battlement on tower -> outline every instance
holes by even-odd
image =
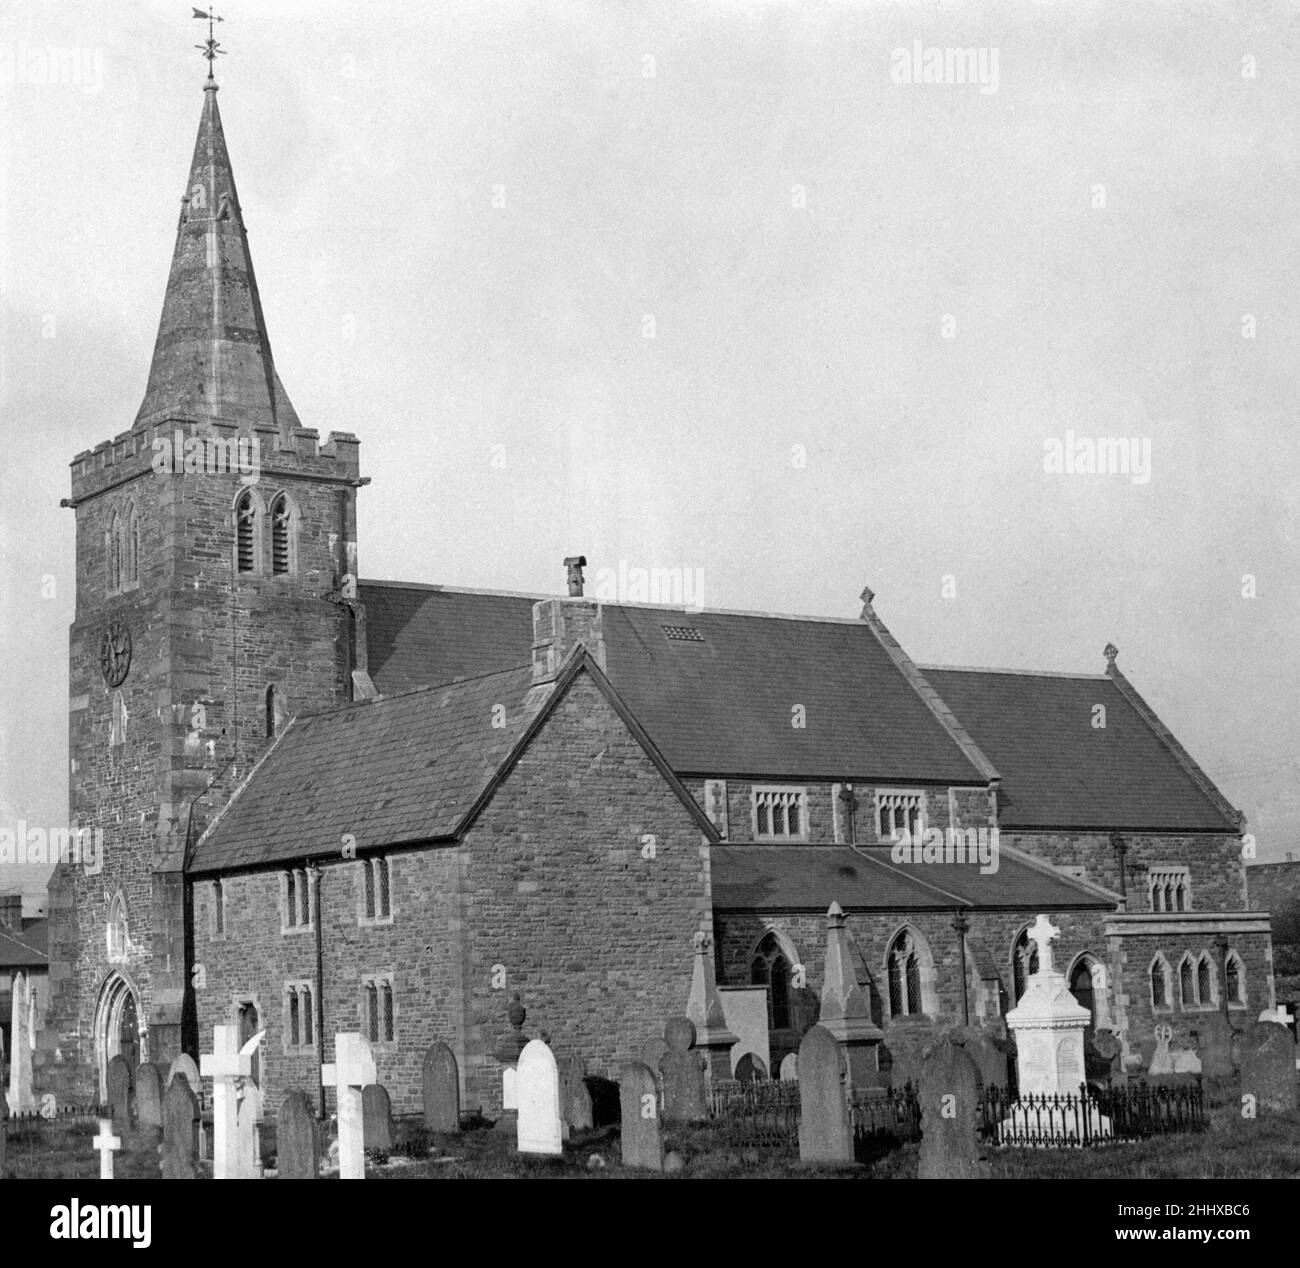
[[[71,506],[147,473],[164,478],[173,475],[198,474],[256,476],[257,481],[294,476],[354,485],[362,482],[359,466],[359,439],[350,432],[331,432],[323,445],[315,429],[296,427],[287,438],[273,425],[244,425],[218,420],[177,419],[160,421],[129,430],[77,454],[71,462]]]

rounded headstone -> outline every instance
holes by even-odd
[[[286,1096],[280,1107],[277,1117],[277,1173],[279,1178],[296,1179],[314,1179],[319,1176],[320,1160],[320,1132],[313,1107],[307,1095],[300,1091],[292,1091]]]
[[[844,1083],[845,1064],[839,1044],[827,1029],[818,1025],[808,1030],[801,1041],[798,1052],[797,1077],[800,1099],[799,1150],[801,1161],[820,1163],[851,1163],[854,1157],[852,1134]]]
[[[200,1115],[199,1103],[187,1080],[183,1079],[172,1080],[163,1096],[163,1123],[162,1176],[167,1179],[195,1179],[196,1138]]]
[[[423,1101],[424,1123],[427,1129],[435,1132],[454,1133],[460,1131],[460,1093],[458,1063],[453,1051],[447,1044],[440,1042],[430,1046],[425,1055],[423,1065]]]
[[[393,1149],[393,1135],[390,1097],[386,1088],[379,1084],[369,1084],[362,1089],[363,1130],[364,1148],[388,1152]]]
[[[654,1072],[646,1063],[633,1061],[623,1065],[620,1076],[621,1144],[623,1165],[657,1171],[663,1170],[664,1160],[659,1110],[657,1080]]]
[[[969,1052],[951,1041],[941,1041],[928,1051],[922,1065],[918,1097],[920,1103],[922,1135],[917,1178],[954,1179],[983,1178],[987,1173],[987,1166],[982,1160],[978,1134],[981,1123],[981,1083],[978,1065]]]
[[[669,1019],[664,1028],[664,1039],[670,1051],[683,1054],[693,1048],[697,1037],[695,1024],[686,1016],[677,1016]]]

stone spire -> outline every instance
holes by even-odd
[[[275,427],[286,440],[300,424],[276,373],[217,102],[218,84],[210,77],[204,87],[204,105],[182,210],[146,392],[134,425],[137,429],[161,421],[190,419],[203,423],[218,419],[236,424],[242,433],[255,425]]]

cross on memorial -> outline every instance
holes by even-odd
[[[1060,936],[1060,929],[1052,924],[1045,915],[1039,914],[1034,925],[1027,930],[1026,937],[1037,945],[1038,971],[1043,974],[1051,972],[1053,968],[1052,956],[1050,946],[1051,941]]]
[[[335,1037],[335,1061],[321,1066],[322,1086],[336,1088],[337,1101],[339,1174],[341,1179],[365,1179],[364,1130],[362,1088],[377,1081],[376,1068],[370,1045],[363,1035],[355,1033],[337,1033]]]
[[[100,1153],[100,1179],[114,1179],[113,1153],[121,1147],[121,1138],[112,1134],[112,1123],[110,1119],[99,1119],[99,1133],[92,1142],[94,1146]]]
[[[251,1078],[254,1054],[266,1032],[261,1030],[239,1049],[237,1026],[214,1026],[214,1052],[201,1055],[200,1074],[213,1079],[213,1179],[236,1178],[238,1167],[238,1103],[243,1091],[243,1081]]]

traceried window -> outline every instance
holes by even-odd
[[[897,1017],[924,1013],[922,983],[922,969],[920,951],[914,933],[905,929],[896,936],[890,946],[887,957],[887,967],[889,998],[891,1017]]]
[[[307,871],[303,869],[292,869],[282,874],[282,909],[284,930],[312,929],[313,908],[311,888]]]
[[[1217,978],[1213,960],[1208,951],[1203,951],[1194,957],[1186,952],[1180,961],[1179,970],[1180,1004],[1184,1010],[1209,1009],[1218,1005]]]
[[[390,920],[392,916],[391,893],[391,868],[388,858],[369,858],[361,860],[362,884],[362,923],[378,923]]]
[[[392,1043],[395,1038],[394,1003],[393,983],[391,976],[376,976],[363,979],[363,1022],[364,1032],[371,1043]]]
[[[1148,886],[1150,910],[1154,912],[1183,912],[1191,909],[1190,892],[1190,873],[1188,867],[1161,867],[1148,869]]]
[[[245,490],[237,500],[235,508],[236,532],[236,564],[239,573],[253,573],[257,571],[258,514],[259,508],[257,500],[251,490]]]
[[[897,841],[905,831],[911,840],[918,840],[923,831],[923,798],[921,793],[877,790],[875,794],[876,833],[881,840]]]
[[[1013,987],[1017,1003],[1024,993],[1029,977],[1038,972],[1039,967],[1037,943],[1029,939],[1028,931],[1024,930],[1020,933],[1013,947]]]
[[[1153,1011],[1172,1011],[1172,975],[1168,962],[1162,954],[1157,954],[1150,965],[1150,992]]]
[[[769,786],[756,786],[753,791],[754,836],[758,840],[805,839],[807,835],[806,789]]]
[[[314,1047],[314,1008],[311,985],[306,982],[292,982],[285,985],[285,1010],[286,1016],[285,1043],[286,1049],[306,1049]]]
[[[1225,961],[1225,988],[1229,1006],[1237,1005],[1242,1006],[1246,1004],[1245,979],[1244,967],[1240,958],[1236,951],[1230,949],[1227,953]]]
[[[751,984],[768,987],[769,1011],[769,1027],[774,1030],[787,1029],[792,1025],[791,1007],[792,965],[775,933],[767,933],[755,948],[751,962]]]

